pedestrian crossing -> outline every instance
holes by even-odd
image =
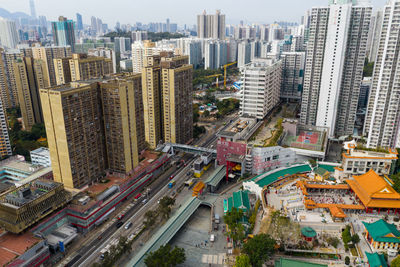
[[[224,260],[226,255],[225,253],[219,253],[218,255],[214,254],[203,254],[202,257],[202,263],[217,265],[222,265],[224,264]]]

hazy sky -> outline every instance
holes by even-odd
[[[279,20],[299,22],[302,15],[309,8],[315,6],[322,6],[327,4],[328,0],[139,0],[40,0],[35,0],[37,14],[46,16],[48,20],[55,20],[60,14],[69,18],[77,19],[75,15],[78,12],[82,14],[84,23],[89,25],[91,16],[99,17],[110,26],[114,27],[116,21],[123,23],[134,23],[138,21],[145,23],[152,21],[155,22],[165,21],[166,18],[170,18],[171,22],[176,22],[181,26],[185,24],[191,25],[196,24],[196,14],[200,14],[204,9],[209,13],[214,13],[216,9],[221,9],[222,13],[226,14],[226,23],[237,23],[241,20],[248,22],[270,23]],[[30,14],[29,7],[29,0],[0,0],[0,7],[4,8],[11,12],[20,11]],[[374,8],[381,8],[388,0],[372,0]]]

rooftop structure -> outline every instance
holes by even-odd
[[[64,190],[64,186],[60,183],[55,182],[43,179],[37,179],[32,182],[7,192],[0,196],[0,226],[4,227],[6,230],[15,233],[19,233],[64,205],[69,201],[71,197],[69,193]]]
[[[247,140],[254,131],[252,131],[257,122],[256,123],[256,119],[252,118],[240,117],[227,126],[226,128],[219,132],[218,136],[220,137],[224,137],[232,141],[242,140],[247,141]]]
[[[296,120],[284,120],[282,124],[284,131],[284,135],[281,142],[282,145],[290,147],[293,150],[299,155],[315,157],[323,159],[325,156],[325,150],[327,146],[327,140],[328,142],[327,133],[328,129],[324,127],[311,126],[299,124]]]

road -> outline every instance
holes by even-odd
[[[149,210],[157,206],[159,199],[175,191],[170,189],[167,186],[170,181],[169,178],[172,174],[176,183],[174,189],[178,188],[183,185],[183,184],[187,178],[186,173],[190,170],[195,156],[186,153],[183,158],[188,164],[182,169],[176,171],[175,167],[169,169],[158,178],[149,186],[150,190],[148,191],[147,202],[143,203],[143,199],[136,202],[132,202],[124,208],[124,225],[117,229],[115,225],[119,222],[115,218],[108,223],[107,228],[103,231],[94,235],[94,237],[84,242],[77,252],[73,253],[69,258],[74,259],[75,262],[70,264],[69,266],[87,266],[99,259],[101,250],[115,240],[119,238],[120,235],[129,236],[135,232],[142,226],[144,214]],[[216,132],[211,130],[204,135],[195,143],[202,147],[215,147],[215,143],[217,139]],[[226,124],[231,120],[237,117],[237,113],[233,113],[215,124],[217,129]],[[130,220],[133,224],[127,231],[125,226]],[[128,199],[127,201],[132,201],[132,199]]]
[[[149,210],[157,206],[158,204],[158,200],[167,195],[171,195],[174,190],[182,186],[187,179],[187,172],[189,172],[194,161],[194,155],[187,154],[183,156],[183,158],[187,164],[184,168],[177,170],[173,167],[163,174],[149,186],[150,190],[148,193],[147,203],[142,203],[143,199],[139,200],[130,207],[126,208],[125,214],[124,218],[129,218],[127,219],[123,219],[124,225],[117,229],[116,225],[118,221],[114,218],[107,229],[99,234],[88,244],[83,246],[80,250],[82,253],[76,254],[81,256],[72,266],[87,266],[99,259],[101,250],[108,244],[119,238],[120,235],[129,236],[135,232],[142,226],[144,214]],[[210,136],[205,134],[206,140],[200,139],[198,143],[203,147],[208,147],[214,144],[217,138],[214,133]],[[174,174],[175,185],[173,189],[168,189],[169,177]],[[126,231],[125,226],[129,221],[134,224]]]

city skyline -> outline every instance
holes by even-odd
[[[54,1],[48,0],[35,0],[36,12],[38,16],[45,15],[49,21],[55,21],[60,15],[65,16],[70,19],[76,19],[76,13],[82,14],[84,24],[90,24],[90,17],[93,16],[99,17],[112,28],[114,27],[116,22],[133,24],[137,22],[147,23],[153,21],[163,21],[168,18],[182,26],[186,24],[189,26],[196,24],[196,15],[201,13],[204,10],[211,14],[217,9],[221,9],[222,13],[226,15],[226,24],[236,24],[242,20],[246,23],[272,23],[275,21],[283,21],[300,22],[301,17],[307,9],[318,6],[323,6],[327,4],[329,0],[308,0],[306,6],[303,1],[289,0],[277,1],[272,3],[268,1],[264,2],[260,2],[256,0],[251,0],[246,2],[246,7],[255,7],[243,10],[242,5],[232,5],[232,2],[226,0],[218,1],[217,5],[215,1],[208,0],[190,3],[190,6],[186,6],[183,14],[179,8],[170,9],[171,6],[188,5],[183,0],[159,1],[158,5],[153,2],[149,3],[139,2],[127,9],[125,0],[117,0],[113,1],[113,5],[107,5],[108,1],[104,0],[96,1],[96,6],[108,8],[96,10],[93,7],[94,1],[83,1],[72,0],[67,3],[54,5]],[[0,6],[10,12],[23,12],[30,15],[29,0],[18,1],[0,0]],[[385,4],[387,0],[370,0],[375,9],[382,8]],[[144,12],[151,7],[152,12]],[[171,10],[166,14],[165,10]],[[154,10],[154,6],[159,7]],[[290,11],[286,8],[290,6]],[[285,11],[282,17],[282,11]]]

